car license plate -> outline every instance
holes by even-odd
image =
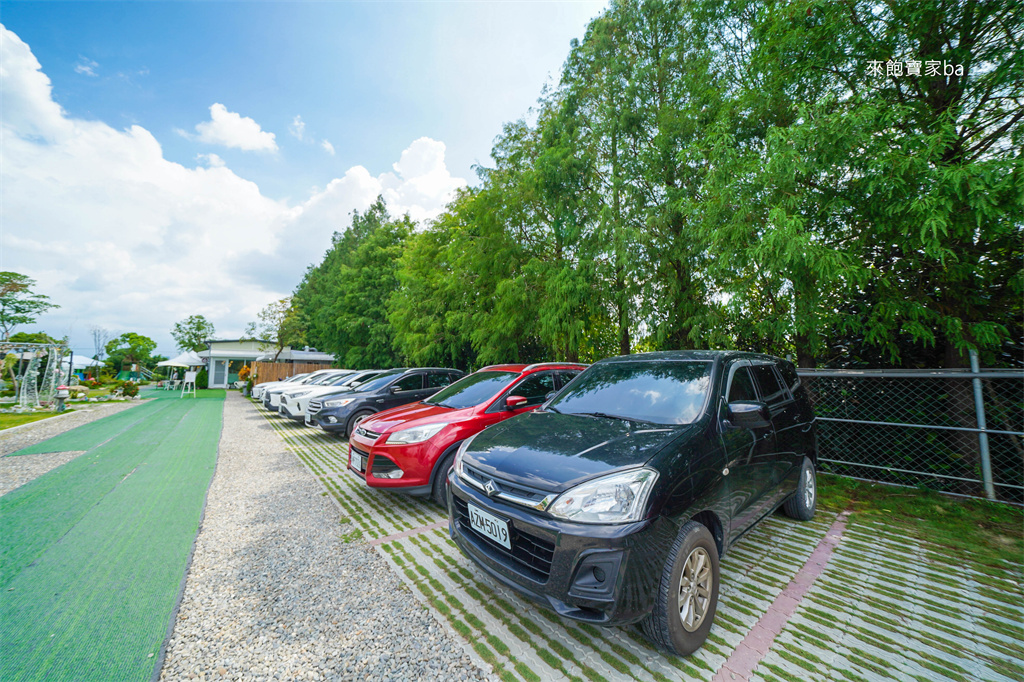
[[[350,466],[361,473],[364,471],[365,465],[364,458],[360,455],[354,452],[350,453]]]
[[[506,548],[511,550],[508,522],[493,515],[469,503],[468,508],[471,527],[478,532]]]

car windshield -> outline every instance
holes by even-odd
[[[398,371],[387,372],[377,376],[377,377],[358,386],[357,390],[360,392],[372,392],[384,387],[390,383],[399,375],[405,373],[400,370]]]
[[[360,387],[365,383],[379,376],[380,372],[368,372],[366,373],[358,374],[347,377],[345,381],[342,382],[342,385],[349,388],[356,389]]]
[[[456,409],[461,409],[475,406],[493,397],[508,386],[519,375],[515,372],[501,371],[480,371],[461,379],[445,388],[423,402]]]
[[[567,392],[554,399],[549,406],[562,413],[584,414],[663,424],[685,424],[694,422],[701,414],[709,389],[712,363],[696,361],[639,361],[635,362],[617,362],[594,365],[576,379]]]

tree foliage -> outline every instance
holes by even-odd
[[[61,307],[55,304],[51,303],[48,296],[36,293],[32,290],[36,283],[33,279],[15,272],[3,271],[0,275],[0,331],[6,341],[18,325],[30,324],[36,321],[40,315],[51,309]]]
[[[287,297],[267,305],[258,314],[258,320],[249,324],[246,329],[246,336],[255,339],[263,340],[271,344],[275,350],[274,361],[286,347],[294,347],[304,345],[306,336],[306,325],[298,310],[293,306],[293,297]]]
[[[190,351],[198,352],[206,349],[206,340],[213,338],[215,331],[214,324],[201,315],[192,315],[185,319],[175,323],[170,333],[174,339],[179,350],[183,352]]]
[[[399,355],[395,350],[393,329],[388,319],[387,306],[389,299],[398,288],[398,265],[414,225],[408,217],[394,218],[389,214],[381,197],[363,213],[353,212],[349,230],[334,233],[331,247],[320,265],[309,268],[293,299],[309,328],[309,337],[320,350],[333,353],[344,367],[354,368],[390,367],[399,363]]]
[[[110,366],[123,369],[124,365],[138,364],[145,365],[150,358],[157,345],[155,341],[148,337],[132,332],[122,334],[108,343],[105,349],[108,357],[107,362]]]
[[[615,0],[571,47],[558,85],[544,92],[530,118],[505,124],[476,188],[462,191],[436,220],[420,227],[390,218],[381,200],[338,235],[321,264],[310,268],[294,296],[318,343],[356,366],[405,362],[468,367],[497,362],[596,358],[633,351],[681,348],[733,348],[796,356],[799,365],[963,365],[968,348],[981,349],[986,364],[1020,363],[1024,290],[1024,133],[1024,62],[1020,60],[1024,8],[1011,0],[913,0],[897,3],[743,0]]]

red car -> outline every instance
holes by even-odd
[[[460,443],[491,425],[534,409],[585,369],[586,365],[574,363],[539,363],[530,365],[499,365],[489,366],[459,380],[425,400],[383,411],[359,424],[349,440],[350,467],[372,487],[394,489],[414,495],[430,495],[444,506],[448,472]]]

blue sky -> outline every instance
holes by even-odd
[[[488,163],[491,146],[503,123],[525,116],[547,82],[556,80],[572,39],[582,37],[588,21],[602,11],[603,2],[285,2],[75,3],[5,2],[0,13],[4,108],[0,204],[0,269],[27,273],[61,307],[34,325],[56,336],[69,335],[77,352],[91,351],[88,328],[95,324],[117,332],[136,331],[156,338],[164,355],[174,353],[168,331],[175,321],[197,312],[211,318],[221,336],[235,336],[263,305],[292,291],[308,264],[320,258],[334,229],[344,229],[351,209],[362,209],[381,191],[395,209],[422,220],[435,216],[456,187],[475,181],[472,165]]]

